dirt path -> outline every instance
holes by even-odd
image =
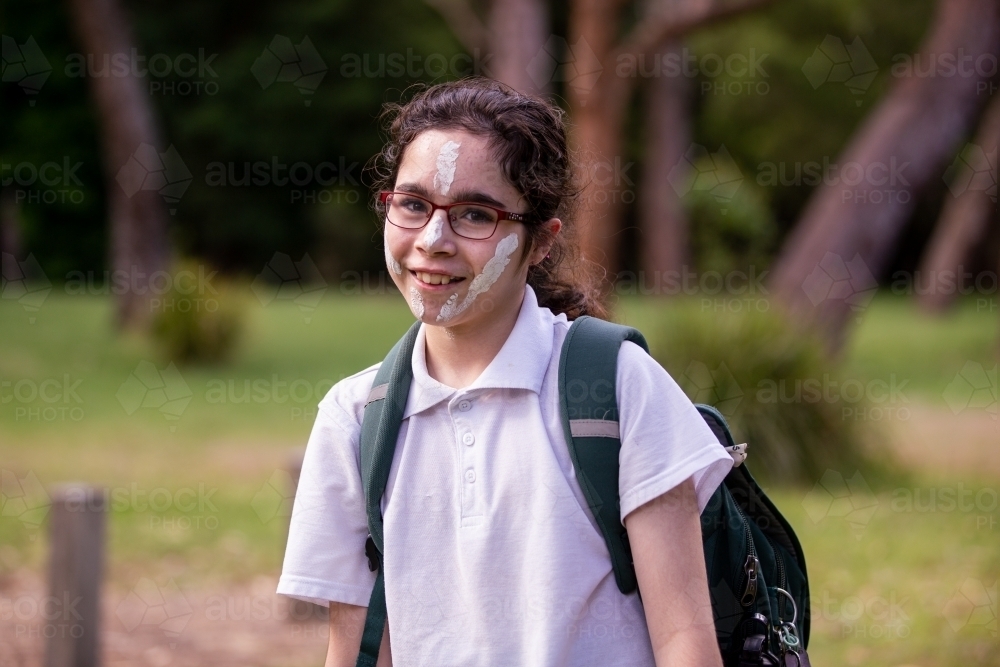
[[[142,580],[124,594],[110,590],[105,592],[102,618],[103,664],[107,667],[248,667],[290,667],[322,664],[325,656],[326,624],[313,610],[304,607],[290,610],[288,600],[274,594],[276,579],[259,576],[251,585],[226,589],[182,591],[170,581]],[[21,570],[0,581],[0,667],[41,667],[43,663],[44,638],[47,622],[37,610],[45,594],[42,580],[33,573]]]
[[[1000,420],[983,410],[969,409],[956,416],[948,407],[914,404],[906,420],[896,419],[892,425],[891,447],[902,465],[933,475],[968,477],[975,479],[1000,478]]]

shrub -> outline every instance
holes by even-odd
[[[717,313],[703,311],[696,302],[675,300],[663,310],[648,335],[651,351],[693,401],[715,405],[727,418],[739,442],[748,442],[749,461],[754,473],[764,480],[804,482],[818,480],[827,469],[869,468],[872,460],[865,450],[865,434],[859,421],[844,414],[845,407],[856,412],[866,407],[865,399],[847,401],[842,397],[843,379],[835,363],[826,357],[820,341],[787,324],[780,315],[770,312]],[[837,389],[823,394],[824,387]]]
[[[210,289],[191,292],[191,286],[177,279],[173,280],[170,290],[152,301],[153,314],[151,331],[154,342],[166,358],[179,363],[218,363],[229,359],[240,338],[245,324],[246,302],[245,290],[229,280],[213,278]],[[198,276],[199,267],[192,262],[183,262],[171,273],[175,277],[186,271]]]

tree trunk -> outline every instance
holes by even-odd
[[[616,76],[612,51],[618,27],[619,3],[612,0],[577,0],[573,5],[569,23],[570,51],[564,74],[574,127],[571,140],[583,172],[578,223],[583,259],[602,265],[607,271],[612,280],[618,268],[618,234],[620,230],[621,204],[622,126],[631,88],[627,78]]]
[[[917,193],[933,179],[941,177],[942,168],[969,129],[986,97],[987,78],[966,61],[967,76],[918,77],[911,71],[903,74],[853,137],[839,162],[845,165],[836,184],[825,184],[814,192],[776,262],[771,283],[776,296],[796,319],[816,324],[834,352],[839,349],[850,314],[864,308],[874,293],[875,279],[885,268],[897,239],[914,208]],[[972,62],[982,54],[997,54],[1000,41],[1000,11],[995,0],[941,0],[929,35],[918,56],[923,66],[944,54],[971,55]]]
[[[639,205],[641,237],[641,266],[646,275],[646,283],[663,284],[659,279],[668,272],[680,272],[688,258],[688,222],[681,200],[668,181],[668,174],[681,160],[691,141],[689,113],[690,80],[683,76],[652,78],[647,84],[644,131],[646,150],[641,181],[639,185]],[[670,41],[660,49],[661,62],[671,53],[681,54],[681,42]]]
[[[619,266],[618,234],[621,230],[622,197],[628,185],[621,131],[637,74],[618,70],[656,51],[667,41],[678,38],[695,30],[768,5],[774,0],[736,0],[728,2],[705,0],[683,0],[665,3],[648,2],[645,14],[625,38],[616,43],[623,0],[574,0],[571,4],[569,27],[570,51],[564,76],[575,130],[572,137],[573,146],[585,169],[578,223],[584,259],[602,264],[612,279]]]
[[[88,72],[88,78],[97,108],[102,139],[110,224],[110,262],[113,270],[128,277],[130,288],[118,297],[116,316],[120,327],[141,327],[149,321],[149,275],[168,268],[169,250],[166,213],[160,195],[145,179],[147,172],[157,170],[160,155],[147,156],[162,149],[149,98],[144,87],[144,80],[136,76],[110,76],[103,62],[116,54],[132,55],[132,41],[123,9],[116,0],[68,0],[76,33],[88,60],[92,61],[98,76]],[[130,195],[119,181],[129,165],[127,176],[142,187],[130,187]]]
[[[997,206],[997,154],[1000,143],[1000,95],[995,95],[982,119],[974,144],[967,145],[950,169],[949,187],[952,196],[946,198],[940,217],[920,268],[921,284],[929,284],[930,289],[917,292],[921,305],[931,311],[941,311],[950,304],[958,294],[958,289],[945,289],[940,280],[943,275],[960,276],[962,263],[969,259],[975,246],[985,239],[991,222],[996,220]]]
[[[544,48],[550,34],[547,7],[543,0],[494,0],[490,4],[488,23],[489,53],[493,55],[489,75],[522,93],[543,96],[550,93],[550,78],[540,65],[544,62]]]
[[[15,198],[15,191],[11,188],[5,188],[0,191],[0,252],[8,254],[17,259],[23,259],[21,245],[21,223],[19,206]]]

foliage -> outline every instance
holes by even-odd
[[[186,289],[179,280],[173,280],[169,291],[153,300],[152,305],[154,312],[151,332],[153,340],[166,358],[179,363],[219,363],[229,359],[242,336],[246,321],[247,299],[246,291],[234,283],[227,281],[213,285],[211,294],[198,294]],[[189,261],[180,264],[174,275],[186,270],[196,275],[199,268]]]
[[[750,464],[755,474],[773,481],[816,481],[827,469],[868,468],[863,439],[854,416],[869,407],[866,399],[844,389],[847,380],[825,356],[820,342],[791,326],[779,315],[755,308],[721,315],[692,301],[671,309],[648,334],[652,352],[694,402],[714,404],[731,422],[739,438],[749,444]],[[767,301],[754,301],[764,309]]]
[[[381,258],[361,170],[381,144],[376,118],[382,102],[394,99],[413,82],[449,79],[489,68],[489,54],[464,54],[441,17],[425,3],[390,0],[379,3],[353,3],[342,0],[302,0],[279,4],[158,0],[145,3],[127,2],[137,52],[144,57],[206,54],[213,74],[142,79],[163,127],[163,147],[173,145],[194,177],[172,217],[172,235],[181,253],[207,257],[225,270],[257,272],[275,252],[309,253],[331,283],[345,270],[377,270]],[[685,41],[698,63],[692,76],[695,143],[714,151],[725,145],[750,186],[764,162],[792,164],[834,158],[890,81],[894,57],[914,51],[927,24],[933,0],[881,2],[807,0],[799,3],[780,2],[758,12],[702,30]],[[66,60],[79,51],[66,8],[1,0],[5,34],[20,44],[33,35],[53,70],[38,94],[29,99],[15,82],[1,86],[5,133],[0,133],[0,162],[81,162],[78,189],[83,203],[23,201],[24,250],[35,254],[50,279],[58,283],[70,270],[99,271],[106,266],[107,238],[104,189],[121,165],[103,165],[97,124],[86,77],[72,76]],[[772,185],[733,223],[695,201],[692,215],[697,257],[713,267],[726,262],[765,264],[796,217],[811,189],[808,184]],[[878,77],[862,95],[851,94],[841,83],[812,87],[801,70],[804,63],[828,34],[848,42],[859,36],[879,67]],[[311,96],[287,82],[262,87],[251,69],[275,35],[287,36],[296,45],[308,36],[328,69]],[[235,185],[248,163],[332,163],[338,169],[333,185]],[[749,56],[754,51],[766,75],[712,70],[714,60]],[[642,160],[641,113],[630,113],[631,159]],[[567,4],[552,2],[554,32],[565,34]],[[403,71],[389,67],[389,57],[410,58],[415,65]],[[223,167],[226,185],[207,178],[211,165]],[[212,90],[183,94],[185,83],[213,84]],[[425,67],[430,61],[449,63],[445,71]]]
[[[744,181],[734,196],[723,202],[719,201],[707,191],[693,189],[684,198],[690,222],[690,242],[695,264],[702,272],[712,271],[723,272],[753,268],[758,272],[763,271],[768,264],[776,239],[776,229],[772,213],[765,198],[763,190],[752,183]]]

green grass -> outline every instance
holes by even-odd
[[[279,302],[249,311],[247,332],[229,365],[179,368],[191,400],[173,421],[154,407],[141,407],[129,415],[116,395],[141,361],[166,366],[146,341],[113,333],[110,300],[96,297],[69,297],[53,292],[37,313],[27,313],[16,302],[0,301],[0,382],[0,434],[0,462],[5,484],[33,475],[45,486],[72,479],[101,484],[119,494],[109,518],[109,580],[113,586],[129,586],[139,576],[172,575],[184,586],[247,581],[260,574],[276,574],[280,568],[286,520],[280,494],[288,491],[282,475],[291,452],[305,445],[317,402],[327,386],[378,361],[413,320],[401,298],[353,298],[330,294],[312,314]],[[814,603],[811,651],[815,665],[1000,665],[996,633],[996,598],[964,624],[962,591],[994,586],[1000,567],[1000,518],[996,509],[899,511],[889,482],[869,480],[879,503],[872,518],[848,523],[840,501],[814,523],[816,491],[783,487],[772,494],[798,531],[808,556]],[[999,316],[965,302],[945,318],[929,318],[904,299],[877,298],[863,315],[846,348],[842,364],[854,378],[906,378],[912,401],[944,406],[943,392],[966,361],[995,365]],[[45,525],[6,503],[0,519],[0,573],[21,566],[43,573],[46,557]],[[927,490],[956,489],[960,483],[995,497],[999,482],[986,473],[955,479],[923,470],[912,473],[910,485]],[[624,300],[619,319],[643,328],[677,311],[671,302]],[[76,391],[50,404],[30,393],[48,380]],[[151,507],[130,499],[132,490],[156,498],[163,505]],[[233,402],[257,382],[262,389],[247,402]],[[209,501],[189,506],[201,486]],[[282,399],[293,383],[299,394]],[[881,601],[898,603],[890,614]]]
[[[967,362],[972,361],[991,369],[997,362],[1000,345],[1000,319],[996,296],[986,300],[969,299],[960,301],[944,317],[927,314],[912,299],[880,294],[855,322],[841,356],[843,376],[865,380],[881,379],[887,382],[895,375],[898,382],[906,382],[903,392],[908,397],[943,404],[943,395],[948,385]],[[669,318],[700,302],[693,299],[687,303],[669,300],[662,302],[623,297],[619,309],[619,320],[643,330],[653,330],[660,318]]]

